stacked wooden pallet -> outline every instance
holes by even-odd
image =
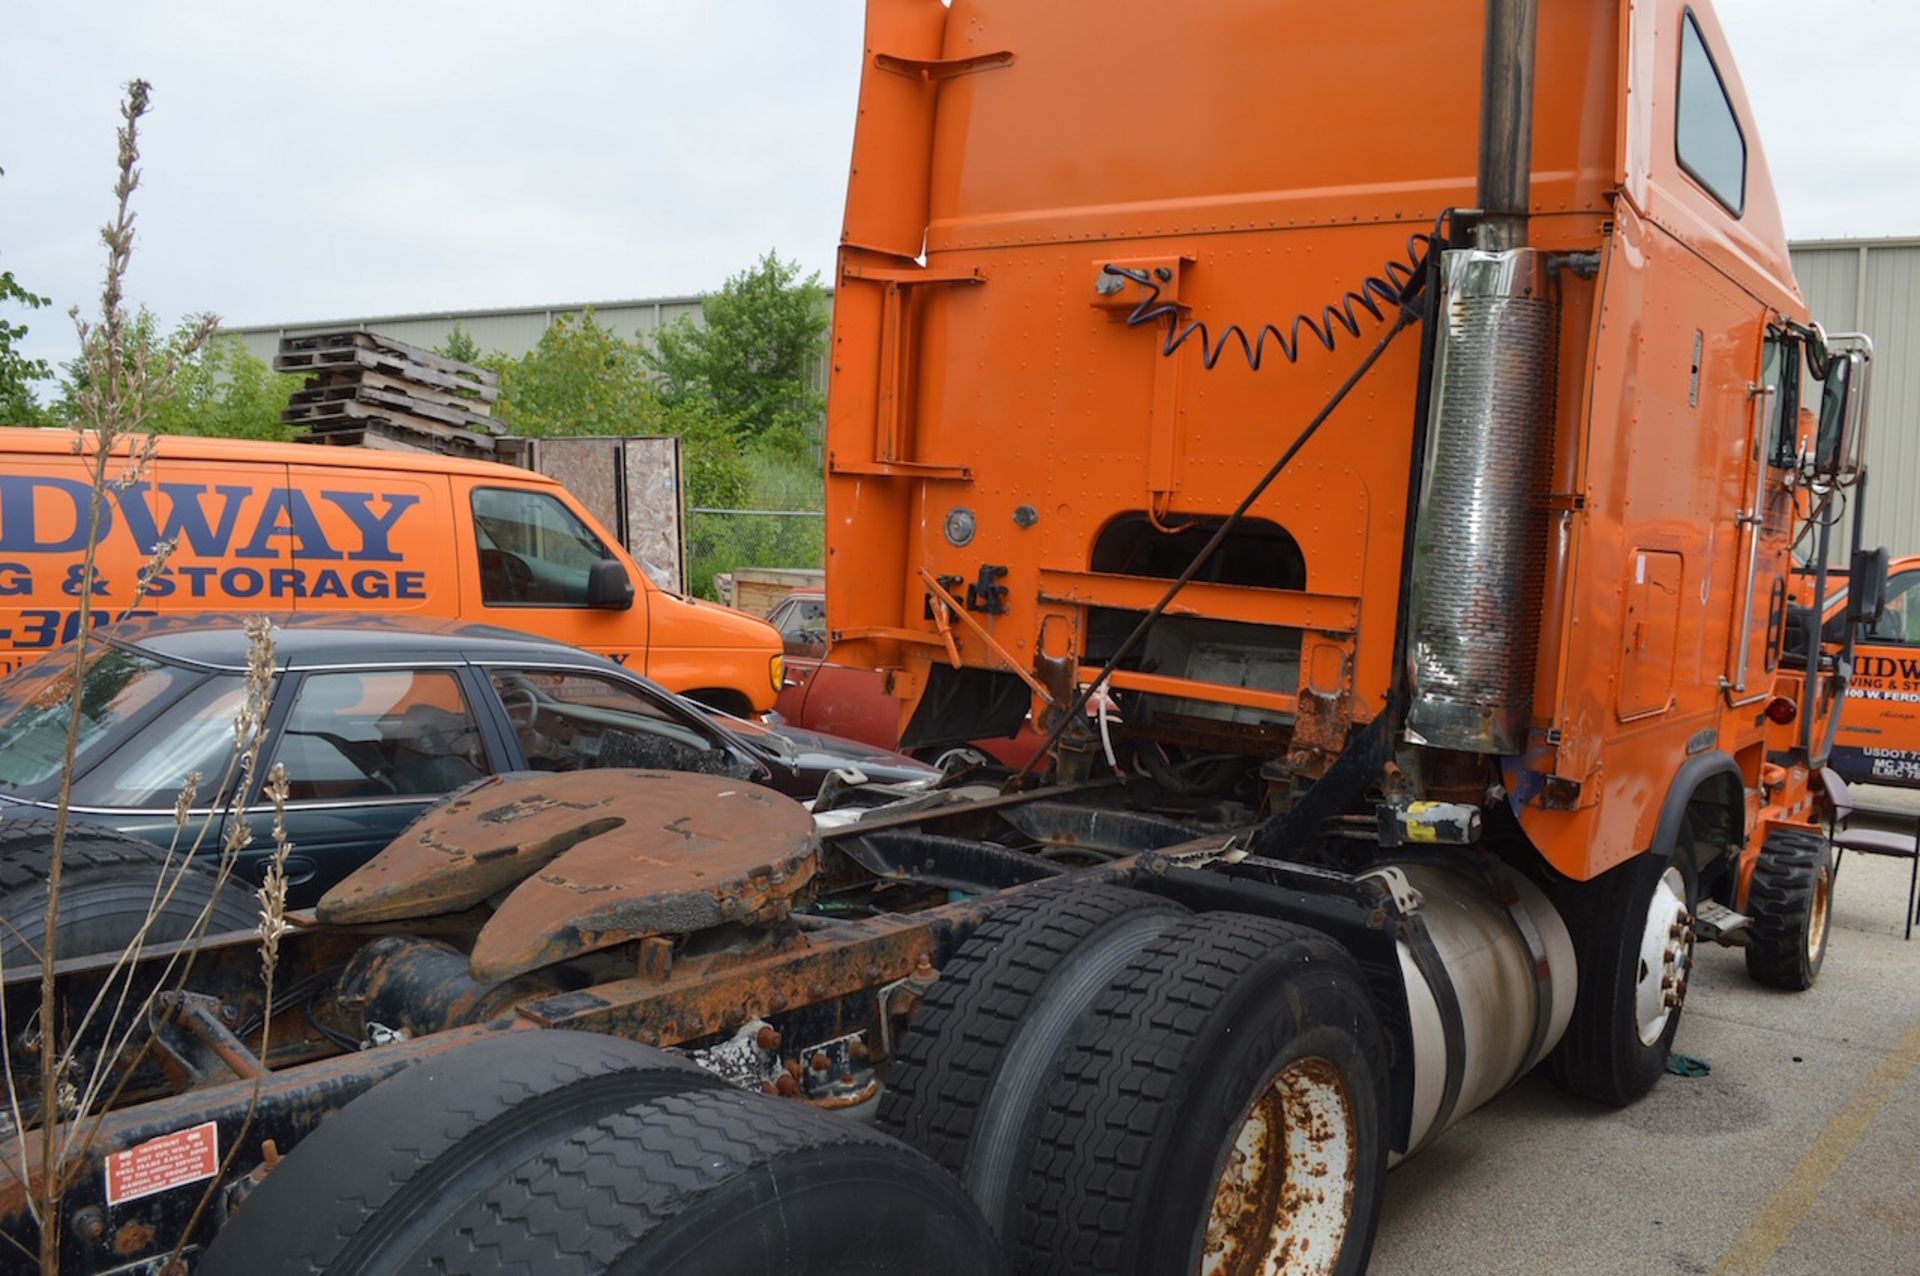
[[[490,416],[499,392],[496,373],[364,330],[282,338],[273,366],[278,371],[307,374],[306,387],[294,393],[280,419],[305,431],[299,442],[408,449],[515,461],[525,446]]]

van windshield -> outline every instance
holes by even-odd
[[[69,651],[53,653],[0,683],[0,788],[26,799],[48,797],[58,788],[75,677]],[[104,645],[89,656],[81,677],[80,715],[76,743],[76,770],[114,750],[152,716],[200,681],[204,675],[121,648]]]

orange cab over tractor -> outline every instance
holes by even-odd
[[[1041,728],[1049,746],[1018,776],[950,769],[930,792],[835,778],[808,812],[724,778],[620,773],[490,780],[426,815],[281,940],[278,1000],[262,1003],[254,938],[211,935],[143,1027],[146,1053],[91,1137],[68,1153],[60,1242],[75,1270],[104,1270],[185,1247],[201,1271],[553,1270],[1114,1273],[1360,1272],[1367,1264],[1388,1168],[1538,1064],[1576,1095],[1622,1105],[1659,1077],[1685,1003],[1697,936],[1744,944],[1755,978],[1805,989],[1825,957],[1831,860],[1809,789],[1851,672],[1853,629],[1876,620],[1885,563],[1862,555],[1838,626],[1810,625],[1802,601],[1829,595],[1826,528],[1842,488],[1858,488],[1869,344],[1815,327],[1794,283],[1765,158],[1724,37],[1708,3],[1467,0],[1411,5],[871,0],[833,331],[827,454],[827,623],[835,657],[883,674],[911,749]],[[73,954],[56,971],[61,1006],[80,1007],[115,979],[105,959]],[[40,973],[6,970],[7,1024],[32,1023]],[[0,1185],[10,1235],[34,1232],[18,1185]]]

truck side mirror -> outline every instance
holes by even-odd
[[[632,607],[635,591],[626,567],[616,560],[603,559],[595,562],[589,569],[587,580],[586,602],[588,607],[599,609],[624,610]]]
[[[1832,338],[1813,443],[1813,470],[1817,481],[1845,487],[1857,481],[1865,467],[1866,416],[1872,356],[1871,342],[1863,336],[1840,334]]]
[[[1850,622],[1872,628],[1880,623],[1885,614],[1889,564],[1889,549],[1884,546],[1872,550],[1858,549],[1853,552],[1850,569],[1848,600],[1848,618]]]

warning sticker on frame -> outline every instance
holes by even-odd
[[[215,1176],[218,1168],[218,1124],[210,1121],[198,1126],[164,1135],[108,1157],[106,1165],[106,1197],[109,1207]]]

